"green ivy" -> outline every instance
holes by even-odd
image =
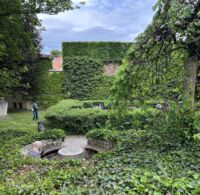
[[[131,43],[107,42],[70,42],[68,43],[63,43],[63,57],[64,79],[64,85],[65,95],[67,98],[84,99],[105,99],[109,96],[109,92],[112,84],[113,77],[103,76],[103,66],[108,63],[113,63],[120,64],[126,53]]]
[[[30,92],[33,97],[34,100],[38,103],[40,107],[42,107],[46,108],[55,104],[63,98],[62,92],[63,74],[62,72],[49,72],[49,68],[50,70],[52,67],[52,63],[50,59],[41,59],[38,67],[35,74],[35,80],[33,84],[32,88]]]

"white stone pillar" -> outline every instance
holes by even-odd
[[[8,102],[5,101],[4,98],[0,98],[0,119],[2,117],[6,117],[7,116]]]

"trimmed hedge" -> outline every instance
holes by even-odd
[[[151,109],[144,111],[137,109],[129,112],[125,118],[119,122],[119,120],[112,116],[108,110],[102,110],[96,107],[100,104],[106,104],[102,101],[90,101],[68,100],[63,100],[56,105],[49,108],[45,117],[48,128],[57,128],[64,129],[67,133],[80,134],[84,134],[93,129],[104,128],[107,126],[110,128],[121,130],[125,130],[134,128],[135,129],[143,129],[152,126],[153,120],[156,114],[154,109]]]
[[[103,76],[103,67],[105,64],[112,63],[120,64],[126,53],[131,43],[111,42],[69,42],[67,43],[63,43],[63,66],[65,79],[64,80],[65,84],[64,85],[65,95],[67,98],[80,99],[82,100],[87,99],[105,99],[109,96],[109,92],[112,85],[113,76]]]
[[[103,129],[95,129],[90,131],[86,134],[87,138],[92,138],[97,140],[108,141],[117,142],[119,137],[120,137],[121,133],[120,135],[120,131],[115,130]]]
[[[108,116],[108,115],[106,110],[101,110],[97,108],[84,108],[84,102],[79,101],[75,100],[64,100],[62,101],[56,105],[49,108],[45,117],[46,119],[47,126],[51,128],[59,128],[64,129],[67,133],[84,134],[86,133],[91,129],[104,127]],[[88,104],[86,101],[86,105]]]

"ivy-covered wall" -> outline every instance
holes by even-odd
[[[200,100],[200,62],[199,64],[197,73],[197,77],[196,88],[196,98],[199,102]]]
[[[120,65],[131,43],[113,42],[64,42],[63,45],[63,58],[64,80],[64,84],[65,96],[69,98],[82,99],[106,99],[109,95],[109,91],[112,84],[113,76],[107,76],[103,75],[103,69],[104,65],[111,63],[118,64]]]
[[[45,108],[49,107],[55,104],[59,101],[63,99],[62,87],[63,81],[63,72],[49,72],[49,69],[53,68],[52,67],[52,61],[49,59],[40,59],[40,61],[35,73],[34,74],[34,78],[35,78],[31,88],[30,93],[32,97],[38,104],[41,109],[41,107]]]

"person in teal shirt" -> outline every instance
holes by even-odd
[[[33,116],[33,120],[38,120],[38,107],[36,103],[34,102],[33,101],[32,108]]]

